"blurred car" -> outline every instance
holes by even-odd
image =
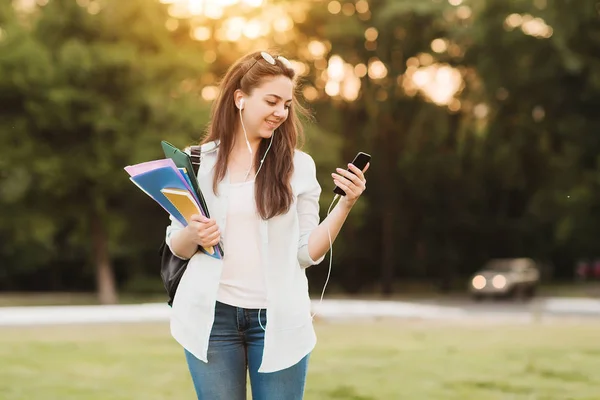
[[[487,262],[484,267],[472,276],[469,285],[469,289],[471,294],[474,299],[479,300],[486,297],[529,298],[534,296],[540,280],[540,272],[539,268],[534,260],[527,258],[517,258],[513,259],[493,259]]]

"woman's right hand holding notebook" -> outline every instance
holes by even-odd
[[[207,218],[199,214],[195,214],[190,217],[188,225],[185,228],[188,237],[189,237],[196,243],[206,249],[210,248],[217,245],[221,239],[219,227],[216,223],[216,220]]]

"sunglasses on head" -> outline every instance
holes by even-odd
[[[246,73],[259,61],[262,59],[266,61],[268,63],[272,65],[276,65],[276,60],[277,60],[281,61],[283,65],[287,68],[292,69],[292,65],[290,61],[284,57],[282,56],[276,56],[274,57],[268,53],[263,51],[264,52],[260,52],[261,58],[257,58],[254,62],[246,71]]]

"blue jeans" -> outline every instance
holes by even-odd
[[[283,370],[270,373],[258,373],[262,359],[264,344],[264,327],[266,328],[266,310],[261,310],[259,319],[258,309],[244,309],[216,302],[215,318],[210,337],[208,352],[208,364],[201,361],[186,350],[185,354],[198,400],[246,400],[246,377],[249,372],[253,400],[302,400],[304,391],[309,354],[295,365]]]

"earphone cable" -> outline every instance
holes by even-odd
[[[333,242],[328,223],[327,226],[327,230],[330,247],[329,266],[327,275],[318,305],[320,306],[323,300],[325,291],[331,275],[333,254]],[[241,106],[239,110],[241,124],[245,137],[245,138],[251,157],[251,165],[246,174],[244,180],[245,182],[251,170],[252,166],[253,153],[248,139],[247,134],[243,120]],[[262,167],[267,154],[271,147],[273,141],[274,131],[270,139],[269,145],[262,158],[258,169],[255,175],[255,180]],[[333,199],[327,211],[327,216],[329,216],[333,206],[339,198],[340,194],[336,194]],[[261,328],[265,331],[266,330],[261,321],[261,314],[262,308],[258,310],[258,321]],[[316,311],[311,315],[311,319],[315,319]]]
[[[317,309],[321,304],[323,300],[325,291],[330,278],[331,273],[332,269],[333,249],[333,243],[330,232],[329,225],[327,225],[327,229],[330,247],[329,264],[328,272],[320,298]],[[327,212],[328,217],[333,206],[339,198],[341,196],[338,194],[336,194],[333,199],[331,203]],[[311,318],[312,320],[317,313],[316,311],[312,314]]]
[[[327,275],[317,308],[320,307],[323,300],[325,291],[329,281],[332,269],[333,249],[333,242],[331,236],[329,225],[327,225],[327,229],[330,247],[329,266]],[[328,217],[333,206],[340,197],[340,195],[336,194],[333,199],[329,207],[327,213]],[[261,321],[261,315],[262,307],[258,312],[258,321],[261,328],[265,331],[266,330]],[[317,313],[316,311],[311,315],[311,319],[315,319],[314,318]]]
[[[253,152],[249,142],[242,116],[242,110],[240,107],[239,110],[240,120],[245,137],[245,139],[250,155],[251,160],[249,169],[247,171],[245,176],[244,181],[246,181],[250,172],[252,168],[253,160]],[[256,173],[254,178],[256,178],[263,165],[265,159],[270,149],[272,144],[275,131],[273,131],[270,140],[269,145],[262,158],[258,169]]]

